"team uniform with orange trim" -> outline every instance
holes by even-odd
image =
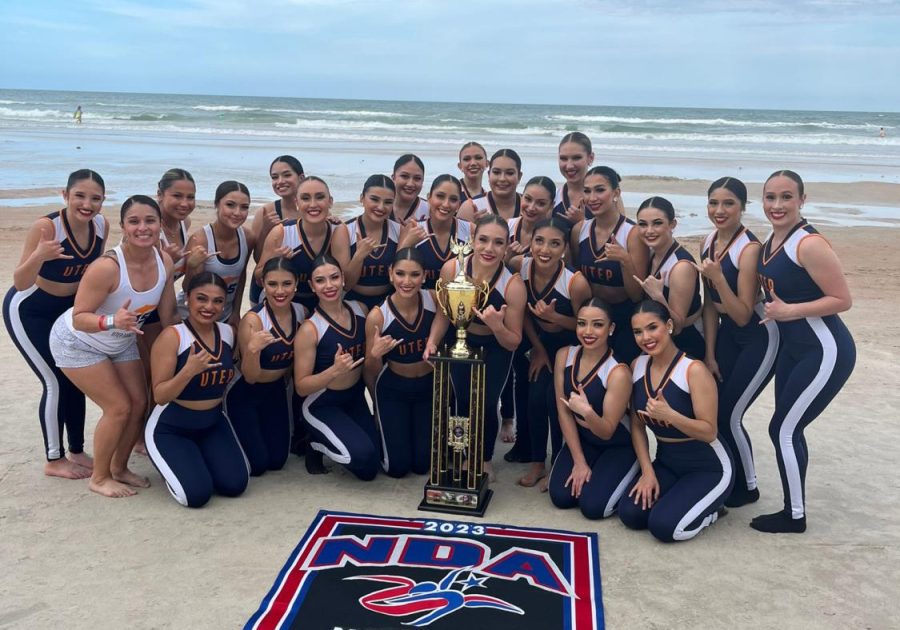
[[[395,307],[389,295],[379,307],[383,316],[382,335],[387,335],[403,341],[383,357],[384,365],[376,380],[374,401],[381,435],[383,455],[382,467],[389,476],[402,477],[409,473],[424,474],[428,471],[430,460],[433,374],[431,372],[416,378],[402,376],[391,370],[389,362],[411,364],[421,362],[436,311],[436,304],[433,292],[421,288],[419,293],[417,314],[413,321],[407,321]]]
[[[460,203],[463,203],[471,198],[472,200],[481,198],[485,196],[486,192],[482,186],[480,192],[474,194],[469,191],[465,184],[465,180],[460,180],[461,188]]]
[[[85,414],[85,396],[62,372],[56,364],[50,349],[50,332],[58,317],[74,305],[75,295],[55,296],[34,285],[20,292],[13,286],[7,291],[3,304],[3,318],[10,337],[42,384],[42,394],[38,412],[47,460],[52,462],[65,456],[62,439],[65,428],[69,450],[73,453],[83,453]],[[55,239],[63,248],[63,254],[74,258],[44,261],[37,275],[49,281],[70,284],[79,283],[88,265],[102,255],[106,236],[106,221],[99,214],[93,218],[89,226],[89,245],[82,249],[72,235],[63,209],[47,215],[53,226]]]
[[[652,266],[652,261],[648,263],[648,274],[663,281],[663,295],[668,303],[669,298],[671,273],[676,265],[685,262],[694,263],[696,259],[684,248],[676,240],[663,256],[654,273]],[[692,358],[703,360],[705,356],[705,343],[702,333],[702,317],[689,324],[672,337],[675,344]],[[699,276],[695,283],[691,302],[685,317],[689,318],[699,313],[702,308],[702,303]]]
[[[346,468],[363,481],[375,479],[379,468],[381,456],[379,449],[380,440],[374,418],[365,399],[363,381],[361,377],[355,384],[346,389],[336,390],[325,388],[311,394],[303,400],[302,410],[310,432],[310,446]],[[316,351],[313,374],[321,373],[333,365],[338,345],[355,360],[365,357],[365,310],[357,301],[345,301],[342,306],[350,312],[350,328],[344,328],[318,308],[308,319],[315,326],[317,337]]]
[[[735,484],[726,506],[737,506],[756,499],[757,480],[750,438],[742,423],[744,414],[772,378],[778,348],[779,334],[777,325],[772,321],[760,326],[763,315],[762,303],[757,301],[749,322],[744,326],[739,326],[725,313],[718,313],[719,324],[716,336],[715,357],[722,379],[718,388],[718,435],[728,446],[735,459]],[[760,242],[755,235],[741,225],[730,241],[721,252],[715,250],[716,231],[707,236],[701,251],[701,261],[709,259],[719,262],[724,276],[732,292],[737,296],[740,260],[747,247]],[[722,300],[712,283],[704,279],[708,299],[720,305]]]
[[[517,415],[517,443],[527,454],[522,461],[531,462],[544,462],[546,458],[548,429],[551,440],[551,462],[558,456],[563,440],[559,425],[552,371],[556,355],[561,348],[577,344],[577,339],[573,330],[548,331],[541,327],[541,320],[529,311],[525,315],[532,319],[539,338],[547,353],[550,369],[541,370],[535,382],[528,382],[527,363],[524,375],[514,369],[516,377],[516,407],[527,409],[523,419],[528,423],[520,422]],[[571,299],[571,286],[574,279],[580,272],[569,270],[560,260],[558,269],[546,286],[540,287],[535,285],[532,267],[534,263],[532,258],[524,257],[520,273],[525,286],[527,303],[532,307],[541,300],[548,304],[555,299],[555,311],[566,317],[573,317],[576,311]],[[524,402],[518,391],[520,381],[526,387]],[[527,346],[527,340],[523,337],[523,346]]]
[[[393,220],[401,224],[405,224],[411,218],[418,222],[424,221],[428,218],[430,209],[428,202],[424,199],[417,197],[410,207],[401,212],[398,206],[395,204],[390,217]]]
[[[237,230],[239,247],[237,256],[230,259],[223,259],[220,254],[212,255],[203,265],[203,271],[211,272],[221,277],[226,285],[226,299],[222,314],[219,319],[220,322],[227,322],[232,315],[235,298],[241,275],[247,267],[250,253],[244,228],[240,226]],[[210,223],[203,228],[207,243],[207,252],[213,252],[218,251],[212,226]],[[178,310],[183,319],[187,319],[188,313],[186,290],[181,290],[177,297]]]
[[[603,286],[624,289],[625,285],[623,268],[621,263],[607,257],[604,247],[606,243],[616,243],[627,252],[629,235],[636,226],[633,221],[622,215],[605,243],[598,243],[595,235],[593,218],[587,218],[582,222],[578,238],[578,250],[575,254],[577,267],[591,285]],[[610,304],[612,322],[617,324],[610,339],[610,345],[619,360],[630,364],[640,353],[631,330],[631,318],[635,304],[627,297],[622,302]]]
[[[779,349],[775,367],[775,411],[769,426],[769,434],[774,444],[785,497],[784,514],[794,520],[805,518],[805,480],[808,463],[808,449],[803,430],[828,407],[854,369],[856,358],[855,343],[848,329],[837,314],[821,317],[809,317],[777,323],[780,334]],[[798,251],[805,238],[822,238],[815,228],[802,219],[785,238],[780,246],[772,252],[772,236],[764,244],[757,269],[767,301],[771,301],[773,291],[778,298],[789,304],[815,301],[825,295],[807,270],[800,265]]]
[[[225,412],[248,459],[251,476],[258,476],[269,470],[281,470],[287,461],[291,444],[293,383],[289,372],[271,381],[250,383],[240,374],[231,382],[225,397]],[[284,370],[293,367],[295,334],[305,319],[305,308],[297,303],[292,303],[292,322],[288,329],[282,329],[265,299],[262,303],[253,308],[245,317],[253,315],[260,320],[262,330],[270,333],[276,340],[261,350],[259,354],[259,363],[262,370]]]
[[[331,240],[336,226],[326,221],[326,235],[322,245],[318,251],[314,250],[303,230],[302,221],[290,220],[283,223],[284,232],[282,242],[282,247],[288,247],[292,250],[291,264],[298,279],[297,290],[293,301],[300,303],[310,312],[314,310],[318,301],[309,284],[313,261],[321,254],[330,252]]]
[[[656,457],[652,465],[659,485],[659,498],[647,510],[635,503],[634,498],[628,495],[637,480],[632,483],[620,501],[618,509],[620,517],[625,525],[633,529],[648,529],[658,539],[665,542],[689,540],[716,521],[720,509],[731,492],[734,476],[732,460],[727,448],[720,440],[716,439],[709,443],[691,438],[673,426],[667,426],[654,422],[646,413],[647,401],[661,393],[673,410],[689,418],[695,417],[691,396],[688,373],[693,365],[702,362],[691,359],[682,351],[678,351],[656,387],[651,382],[652,358],[645,354],[639,357],[634,364],[631,410],[645,418],[646,426],[658,437]],[[663,439],[682,440],[672,442]]]
[[[347,292],[346,299],[360,301],[369,309],[373,308],[380,304],[393,289],[390,284],[388,269],[393,264],[397,249],[401,225],[397,222],[386,218],[382,224],[381,233],[378,237],[379,246],[368,254],[363,262],[357,286],[376,287],[384,287],[386,292],[378,295],[364,295],[352,289]],[[351,258],[355,255],[358,241],[367,237],[361,216],[346,223],[349,232],[350,252]]]
[[[179,337],[175,375],[183,369],[190,355],[201,349],[206,350],[218,365],[208,368],[192,378],[175,400],[165,405],[157,405],[149,417],[144,434],[148,455],[166,483],[169,492],[178,503],[187,507],[203,507],[214,493],[234,498],[246,489],[249,478],[249,465],[232,428],[223,412],[222,400],[228,386],[235,374],[233,355],[234,334],[231,326],[220,322],[215,323],[213,345],[208,347],[193,329],[189,321],[173,326]],[[206,410],[188,409],[178,401],[219,401],[216,405]]]
[[[564,444],[551,469],[548,491],[555,507],[566,509],[578,506],[585,518],[596,519],[612,516],[627,487],[631,485],[640,469],[632,443],[630,419],[626,413],[619,421],[613,434],[608,440],[600,438],[586,428],[576,423],[578,441],[587,464],[591,469],[591,478],[583,484],[580,497],[573,497],[571,486],[565,485],[574,467],[574,461],[569,444]],[[617,368],[625,365],[617,361],[609,349],[593,367],[584,378],[578,379],[583,353],[581,346],[576,345],[568,347],[563,378],[563,393],[566,400],[580,385],[597,416],[603,416],[603,406],[609,375]]]

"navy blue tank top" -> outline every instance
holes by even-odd
[[[570,287],[575,275],[579,273],[571,271],[560,261],[557,270],[546,286],[536,287],[532,268],[535,260],[527,257],[522,260],[522,266],[519,273],[523,280],[526,290],[527,303],[533,307],[540,299],[549,304],[551,300],[556,300],[555,310],[562,315],[569,317],[574,316],[574,310],[571,299]]]
[[[262,329],[272,334],[276,341],[262,349],[259,356],[260,368],[264,370],[280,370],[290,367],[293,362],[294,350],[293,341],[296,333],[305,318],[305,311],[303,306],[292,302],[292,324],[288,330],[282,329],[265,298],[262,303],[251,309],[260,318]]]
[[[724,276],[729,287],[734,294],[738,295],[739,261],[746,247],[752,244],[760,242],[755,235],[741,225],[721,252],[715,250],[716,235],[715,231],[708,235],[701,251],[701,261],[711,259],[719,262]],[[703,278],[710,299],[717,304],[722,304],[721,297],[711,282]]]
[[[635,226],[634,222],[622,215],[605,243],[598,243],[594,232],[595,219],[587,219],[582,223],[578,238],[579,246],[576,254],[577,266],[586,279],[592,284],[620,288],[624,287],[624,279],[621,263],[607,258],[604,247],[606,243],[617,243],[628,252],[628,238],[631,231]]]
[[[61,283],[75,283],[80,281],[89,264],[102,255],[105,238],[105,222],[101,214],[96,215],[89,224],[88,247],[83,249],[79,246],[72,234],[66,215],[65,209],[45,215],[53,224],[55,233],[54,238],[63,247],[63,254],[73,257],[69,259],[57,259],[45,261],[37,274],[45,280]]]
[[[471,224],[467,221],[454,218],[451,225],[450,233],[451,237],[448,241],[446,247],[442,249],[438,242],[430,218],[418,224],[424,228],[429,236],[418,243],[415,247],[422,256],[425,277],[423,289],[433,289],[440,274],[443,265],[454,255],[451,250],[451,242],[454,238],[459,242],[468,243],[471,238]]]
[[[294,302],[315,298],[309,283],[309,277],[312,270],[312,263],[320,254],[330,251],[331,240],[335,226],[327,222],[327,232],[322,246],[318,251],[314,250],[303,230],[301,221],[296,220],[291,220],[283,222],[284,232],[282,246],[290,247],[293,253],[291,263],[298,278],[298,284]]]
[[[650,419],[646,414],[647,401],[660,391],[672,409],[689,418],[695,418],[688,379],[688,371],[694,360],[679,351],[665,372],[657,388],[652,388],[650,373],[652,358],[644,353],[638,357],[634,365],[632,397],[631,403],[632,409],[644,418],[648,426],[657,437],[682,439],[690,437],[673,426],[663,426]]]
[[[422,289],[419,293],[417,314],[414,321],[410,322],[404,319],[393,303],[391,295],[385,300],[380,307],[383,318],[382,335],[389,335],[395,339],[403,339],[401,343],[384,356],[384,360],[407,364],[416,363],[422,360],[423,354],[435,315],[436,308],[435,301],[430,291]]]
[[[393,262],[396,254],[401,226],[395,221],[387,219],[382,224],[381,233],[378,238],[379,246],[367,255],[363,262],[360,276],[356,284],[363,286],[386,286],[390,284],[388,273],[388,269]],[[355,255],[358,241],[368,236],[362,221],[362,216],[347,222],[349,234],[351,258]]]
[[[552,214],[564,216],[569,207],[571,207],[571,203],[568,192],[568,182],[557,188],[555,203]],[[585,218],[587,219],[591,218],[589,211],[585,210]]]
[[[176,373],[184,367],[190,354],[201,349],[206,350],[220,366],[208,369],[192,378],[176,399],[188,401],[205,401],[223,398],[227,386],[235,374],[233,358],[233,329],[228,325],[217,321],[214,328],[215,340],[212,347],[207,346],[194,331],[189,322],[174,325],[179,337],[179,344],[176,365]]]
[[[489,293],[487,302],[481,310],[483,310],[489,306],[493,306],[498,311],[506,302],[505,296],[508,285],[513,275],[505,265],[501,264],[491,280],[488,284],[488,289]],[[465,269],[465,273],[468,278],[473,278],[472,260],[471,255],[466,258]],[[479,317],[475,316],[471,322],[484,325],[484,323]],[[458,271],[458,261],[457,263],[457,273]]]
[[[600,360],[595,364],[584,378],[579,380],[577,376],[580,371],[583,351],[581,346],[569,346],[563,378],[563,394],[566,399],[581,386],[595,413],[599,416],[603,416],[603,404],[608,385],[608,379],[613,370],[621,365],[612,355],[612,351],[608,350]],[[609,446],[614,445],[631,445],[630,421],[626,412],[620,420],[612,436],[607,440],[602,439],[587,428],[577,425],[580,440],[597,445]],[[580,416],[572,412],[574,416],[584,419]]]
[[[683,261],[696,262],[691,254],[676,241],[675,241],[669,249],[664,255],[655,273],[652,270],[652,260],[648,265],[648,273],[664,281],[663,288],[663,295],[668,303],[670,287],[669,283],[671,272],[675,265]],[[692,299],[690,305],[687,317],[690,317],[699,312],[702,307],[700,285],[700,281],[695,281]]]
[[[761,284],[767,301],[771,301],[773,289],[781,300],[787,303],[800,303],[814,301],[824,296],[823,292],[805,269],[799,263],[798,249],[802,240],[810,236],[819,234],[817,230],[807,223],[806,220],[802,220],[789,233],[778,248],[772,251],[772,236],[768,238],[763,248],[757,268]]]
[[[344,301],[342,306],[350,312],[350,325],[348,329],[341,326],[326,314],[317,308],[309,320],[315,326],[317,334],[317,343],[313,374],[321,373],[333,365],[338,344],[346,352],[350,353],[354,361],[362,358],[365,354],[365,311],[358,301]]]

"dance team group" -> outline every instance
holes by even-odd
[[[468,328],[468,345],[482,348],[486,364],[485,470],[490,474],[496,437],[515,443],[504,459],[531,464],[518,484],[546,489],[557,508],[579,508],[589,520],[618,514],[625,524],[668,542],[691,539],[726,511],[759,500],[753,453],[742,417],[773,376],[776,407],[769,426],[784,494],[784,510],[754,518],[750,526],[762,532],[805,532],[808,450],[803,431],[827,406],[854,369],[856,346],[838,315],[852,304],[840,262],[828,243],[803,217],[804,184],[792,170],[777,171],[765,182],[762,205],[772,233],[764,243],[741,224],[748,193],[740,180],[725,176],[708,187],[708,215],[714,227],[696,258],[675,240],[676,212],[669,200],[655,195],[641,203],[633,220],[625,216],[618,173],[595,160],[588,136],[573,131],[559,144],[560,188],[549,177],[533,177],[520,189],[522,161],[510,148],[489,155],[474,141],[460,150],[461,180],[447,173],[434,178],[423,199],[424,163],[411,153],[397,159],[392,175],[371,175],[362,188],[362,214],[343,223],[330,214],[333,202],[326,181],[306,174],[296,158],[280,155],[269,168],[276,199],[250,215],[250,191],[238,181],[225,181],[215,190],[215,221],[191,231],[196,188],[189,172],[171,168],[159,181],[156,196],[131,195],[120,208],[121,243],[111,247],[108,220],[101,213],[105,190],[101,175],[86,169],[71,173],[64,192],[65,208],[34,221],[3,306],[9,334],[44,387],[39,409],[49,475],[90,481],[91,490],[109,497],[127,497],[151,483],[127,467],[133,449],[145,450],[175,499],[184,506],[202,507],[213,494],[240,496],[251,477],[284,467],[291,450],[303,455],[310,474],[325,472],[323,453],[362,480],[426,473],[430,465],[432,357],[455,333],[433,292],[438,277],[453,280],[460,264],[450,248],[453,240],[471,243],[473,251],[463,262],[468,278],[489,285],[489,299]],[[84,450],[85,395],[101,408],[91,459]],[[468,411],[468,373],[463,366],[452,369],[457,413]],[[657,437],[656,459],[650,456],[647,428]],[[250,309],[242,313],[245,282],[250,282]],[[246,276],[251,255],[256,271]]]

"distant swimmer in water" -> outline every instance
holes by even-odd
[[[879,136],[880,138],[884,138],[886,137],[886,133],[884,128],[882,127],[881,127],[879,132]]]
[[[75,119],[75,124],[81,125],[82,121],[82,114],[83,114],[81,105],[78,105],[73,115],[74,121]]]

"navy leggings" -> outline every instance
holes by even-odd
[[[565,485],[574,467],[574,460],[567,444],[563,446],[551,469],[548,489],[551,500],[557,508],[568,509],[578,506],[585,517],[589,519],[597,519],[609,517],[613,514],[626,489],[631,486],[640,469],[637,460],[633,446],[629,444],[603,444],[595,438],[589,440],[579,426],[579,438],[585,459],[592,472],[590,480],[583,485],[580,497],[576,498],[572,495],[571,486]]]
[[[377,378],[375,404],[381,435],[383,454],[382,467],[390,477],[402,477],[411,472],[424,475],[430,468],[431,445],[433,377],[432,373],[416,378],[407,378],[397,374],[386,366]]]
[[[560,451],[563,440],[559,424],[553,375],[551,371],[542,368],[535,382],[529,384],[527,442],[522,442],[527,446],[528,461],[542,463],[546,460],[548,431],[550,436],[551,448],[551,462],[555,460]],[[577,339],[573,331],[552,332],[539,331],[540,339],[547,352],[551,369],[553,368],[558,350],[577,343]]]
[[[692,440],[678,443],[658,442],[656,458],[653,467],[660,489],[659,498],[648,510],[636,504],[633,497],[627,496],[639,478],[639,473],[620,501],[618,509],[622,522],[631,529],[648,529],[658,539],[664,542],[673,542],[691,539],[716,520],[718,512],[731,492],[734,477],[730,455],[724,445],[718,440],[708,443]]]
[[[225,412],[233,428],[241,446],[249,462],[251,476],[258,476],[269,470],[279,470],[284,467],[289,455],[292,419],[289,398],[293,390],[293,386],[289,391],[283,377],[271,382],[250,384],[241,376],[230,385],[225,398]]]
[[[687,326],[678,333],[673,335],[672,338],[677,347],[684,352],[690,357],[702,361],[705,359],[706,349],[704,338],[695,324],[700,325],[696,322]]]
[[[795,519],[805,518],[805,481],[808,464],[808,447],[803,433],[806,426],[819,416],[840,390],[852,372],[856,362],[856,348],[852,337],[840,318],[835,315],[823,318],[812,318],[788,322],[779,322],[781,345],[775,367],[775,411],[769,426],[769,435],[774,445],[785,498],[784,511]]]
[[[52,295],[35,286],[23,291],[17,291],[14,286],[7,292],[3,304],[3,317],[10,337],[42,384],[43,389],[38,411],[44,441],[45,455],[49,462],[65,457],[62,435],[65,427],[69,450],[73,453],[83,453],[85,418],[85,396],[62,372],[56,365],[50,351],[49,333],[57,318],[74,304],[74,296],[60,297]]]
[[[487,463],[492,459],[499,428],[499,399],[511,370],[511,366],[513,353],[499,345],[493,336],[468,334],[469,347],[482,347],[485,364],[484,425],[484,458]],[[471,372],[470,366],[454,363],[451,368],[451,377],[458,415],[469,415],[469,391]]]
[[[376,424],[365,399],[363,385],[361,380],[350,388],[343,390],[324,389],[314,393],[304,399],[302,410],[310,432],[311,448],[323,453],[335,462],[343,465],[359,479],[368,481],[376,477],[380,465],[379,438]]]
[[[641,354],[633,333],[631,325],[631,320],[636,304],[627,299],[622,302],[610,305],[611,311],[611,318],[615,327],[608,346],[612,348],[614,357],[620,362],[629,364]]]
[[[201,507],[209,501],[213,493],[231,497],[239,496],[247,488],[249,477],[249,466],[235,435],[220,405],[209,410],[200,411],[188,409],[174,402],[164,405],[157,405],[145,426],[145,442],[150,459],[165,481],[171,494],[182,506]]]
[[[750,438],[742,423],[743,416],[772,378],[778,347],[779,334],[775,322],[760,326],[758,316],[754,315],[746,326],[740,327],[729,317],[723,314],[716,338],[715,358],[723,381],[718,384],[718,436],[728,447],[735,459],[735,481],[732,495],[745,495],[757,487],[757,480]]]

